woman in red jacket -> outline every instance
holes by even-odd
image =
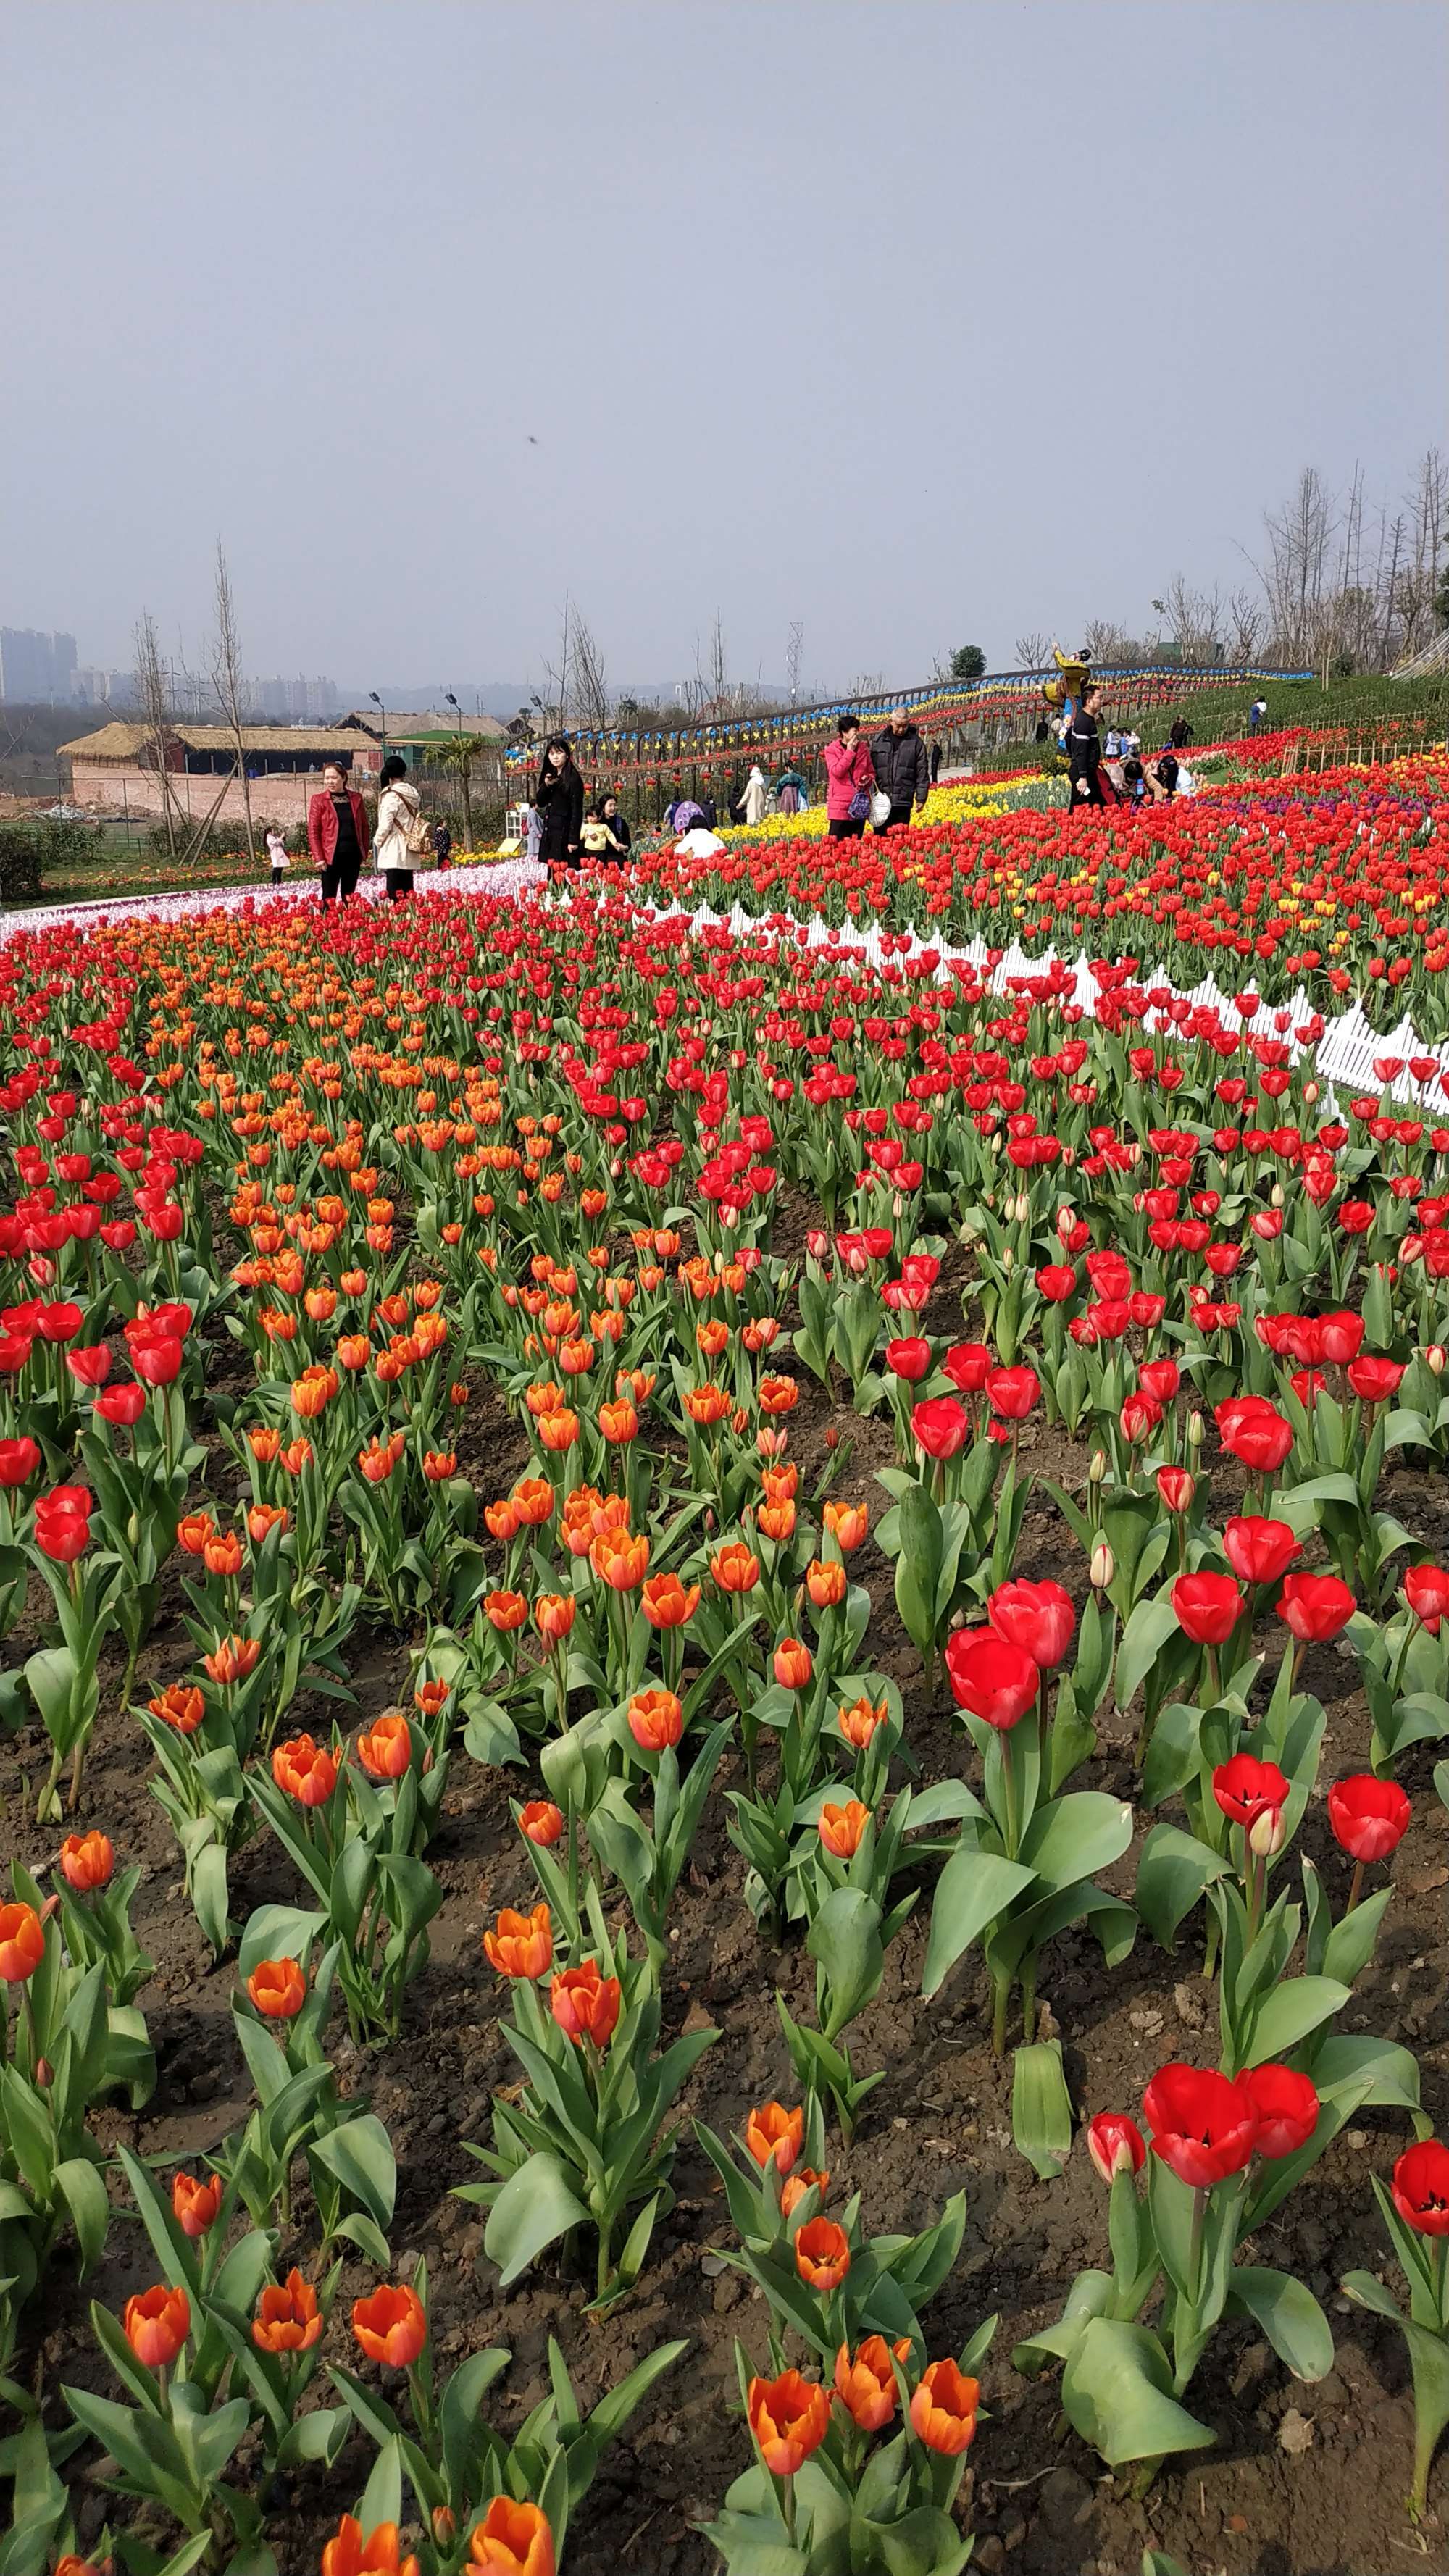
[[[864,833],[875,776],[869,745],[861,737],[858,717],[847,713],[840,718],[836,739],[825,746],[823,756],[827,777],[826,806],[830,839],[858,838]]]
[[[324,766],[322,791],[310,798],[307,827],[310,851],[320,871],[321,900],[325,905],[335,897],[344,902],[354,893],[369,851],[369,831],[365,806],[359,791],[349,787],[347,774],[338,762]]]

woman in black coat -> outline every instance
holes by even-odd
[[[584,783],[573,759],[569,737],[559,733],[548,741],[534,801],[541,820],[539,858],[549,866],[579,867],[584,804]]]

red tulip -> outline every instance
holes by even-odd
[[[1193,1643],[1215,1647],[1227,1642],[1244,1608],[1244,1598],[1237,1584],[1228,1576],[1205,1572],[1179,1576],[1173,1584],[1171,1595],[1172,1608],[1182,1631]]]
[[[1035,1661],[1023,1648],[1006,1640],[990,1627],[957,1629],[949,1639],[945,1654],[946,1671],[956,1703],[998,1731],[1010,1730],[1036,1704],[1040,1678]]]
[[[41,1464],[42,1454],[37,1443],[29,1435],[0,1441],[0,1490],[14,1490],[27,1481]]]
[[[107,1387],[95,1396],[93,1411],[114,1427],[133,1427],[147,1408],[145,1388],[134,1380],[128,1380]]]
[[[1196,1495],[1196,1480],[1188,1470],[1165,1466],[1157,1469],[1155,1480],[1158,1492],[1165,1510],[1174,1515],[1184,1515],[1190,1510]]]
[[[1248,2094],[1259,2120],[1254,2152],[1272,2160],[1297,2152],[1312,2135],[1319,2116],[1319,2096],[1308,2077],[1284,2065],[1271,2063],[1252,2068],[1237,2079],[1240,2086]]]
[[[985,1391],[989,1405],[997,1415],[1010,1420],[1023,1420],[1031,1411],[1040,1393],[1040,1383],[1035,1372],[1029,1366],[995,1367],[986,1372]]]
[[[1392,2196],[1397,2213],[1416,2232],[1430,2236],[1449,2236],[1449,2148],[1434,2139],[1411,2146],[1395,2163],[1391,2186]]]
[[[884,1354],[886,1365],[895,1376],[908,1383],[916,1383],[929,1372],[931,1364],[931,1344],[921,1337],[906,1337],[887,1341]]]
[[[1213,1796],[1222,1814],[1249,1830],[1263,1815],[1280,1813],[1290,1793],[1290,1784],[1278,1766],[1241,1752],[1215,1768],[1212,1776]]]
[[[1223,1534],[1224,1551],[1235,1574],[1245,1583],[1266,1584],[1278,1581],[1300,1553],[1300,1541],[1287,1524],[1272,1518],[1248,1516],[1229,1519]]]
[[[1337,1782],[1329,1790],[1327,1803],[1330,1826],[1341,1847],[1359,1864],[1372,1864],[1389,1856],[1397,1847],[1407,1829],[1412,1813],[1410,1797],[1395,1781],[1365,1773]]]
[[[1060,1585],[1050,1579],[1040,1582],[1018,1579],[999,1586],[986,1606],[990,1627],[1009,1643],[1022,1649],[1038,1666],[1052,1670],[1063,1661],[1072,1640],[1076,1616],[1070,1597]]]
[[[1407,1569],[1403,1579],[1403,1589],[1408,1606],[1431,1634],[1438,1636],[1441,1619],[1449,1612],[1449,1570],[1432,1564],[1420,1564]]]
[[[988,1373],[993,1365],[992,1354],[987,1344],[965,1343],[951,1347],[942,1363],[943,1371],[951,1383],[963,1394],[976,1395],[984,1390]]]
[[[1140,2172],[1147,2150],[1137,2126],[1128,2116],[1108,2113],[1096,2115],[1090,2122],[1086,2131],[1088,2150],[1093,2164],[1103,2182],[1110,2184],[1118,2174]]]
[[[1276,1612],[1300,1643],[1323,1643],[1338,1635],[1353,1614],[1355,1605],[1351,1591],[1337,1576],[1299,1572],[1286,1577]]]
[[[1152,2132],[1151,2149],[1191,2189],[1207,2188],[1245,2167],[1253,2151],[1258,2124],[1257,2110],[1242,2084],[1212,2070],[1198,2070],[1177,2061],[1160,2069],[1144,2091],[1143,2112]]]
[[[1363,1401],[1376,1404],[1388,1401],[1396,1394],[1405,1373],[1404,1366],[1389,1358],[1375,1355],[1361,1355],[1347,1369],[1347,1379],[1352,1392]]]
[[[1215,1407],[1215,1418],[1223,1446],[1255,1473],[1270,1473],[1280,1466],[1293,1445],[1292,1427],[1266,1398],[1240,1394]]]
[[[964,1408],[954,1398],[939,1397],[915,1404],[911,1416],[911,1432],[917,1447],[935,1461],[945,1461],[955,1456],[965,1443],[970,1427],[969,1418]]]

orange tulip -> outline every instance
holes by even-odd
[[[814,2169],[802,2166],[798,2167],[785,2178],[781,2189],[780,2204],[782,2217],[788,2220],[795,2208],[811,2188],[817,2188],[823,2197],[828,2187],[830,2176],[829,2171],[819,2172]]]
[[[219,2174],[200,2182],[182,2170],[173,2177],[172,2194],[173,2215],[187,2237],[196,2240],[207,2234],[217,2218],[223,2194],[223,2183]]]
[[[537,1425],[538,1436],[541,1446],[551,1454],[561,1455],[576,1444],[579,1434],[579,1415],[570,1408],[562,1407],[557,1411],[542,1418]]]
[[[180,2351],[190,2329],[190,2304],[184,2288],[158,2284],[127,2301],[122,2320],[123,2331],[138,2360],[147,2368],[158,2369],[168,2366]]]
[[[565,1818],[562,1812],[553,1802],[546,1800],[532,1800],[521,1809],[518,1820],[520,1830],[530,1841],[542,1847],[550,1847],[561,1838],[565,1829]]]
[[[638,1417],[633,1404],[625,1399],[600,1404],[598,1418],[600,1432],[605,1440],[613,1445],[623,1445],[632,1442],[638,1434]]]
[[[253,1455],[259,1464],[273,1464],[279,1456],[283,1445],[280,1431],[270,1426],[258,1426],[249,1431],[247,1437]]]
[[[774,1651],[773,1666],[776,1683],[789,1690],[798,1691],[808,1688],[813,1678],[813,1658],[809,1647],[791,1637],[784,1637]]]
[[[247,1513],[247,1528],[249,1536],[254,1545],[263,1545],[274,1527],[285,1533],[289,1523],[289,1512],[285,1506],[260,1503],[250,1506]]]
[[[608,1531],[596,1537],[590,1551],[590,1562],[598,1579],[610,1588],[620,1592],[631,1591],[641,1584],[647,1570],[650,1552],[650,1541],[647,1535],[632,1536],[626,1531]]]
[[[849,2270],[851,2257],[849,2241],[843,2229],[836,2222],[818,2215],[799,2229],[794,2240],[796,2267],[801,2280],[823,2292],[835,2288]]]
[[[634,1695],[628,1702],[626,1714],[631,1733],[641,1750],[657,1752],[678,1745],[682,1732],[682,1708],[678,1696],[666,1689],[656,1689]]]
[[[806,1586],[812,1604],[818,1608],[836,1607],[844,1601],[848,1588],[848,1579],[843,1561],[835,1560],[822,1561],[817,1559],[812,1561],[807,1571]]]
[[[796,1505],[791,1499],[777,1504],[768,1503],[760,1507],[757,1516],[758,1526],[762,1536],[777,1544],[781,1544],[793,1537],[796,1521]]]
[[[745,2130],[745,2144],[754,2161],[763,2168],[772,2162],[781,2175],[788,2174],[797,2159],[803,2142],[804,2113],[801,2107],[788,2111],[778,2101],[772,2100],[750,2111]]]
[[[621,2005],[621,1987],[618,1978],[603,1976],[596,1961],[591,1958],[568,1970],[554,1975],[550,1984],[550,2007],[554,2020],[567,2037],[577,2045],[588,2039],[599,2049],[606,2047],[617,2024]]]
[[[742,1541],[733,1541],[718,1549],[710,1560],[710,1573],[721,1590],[733,1595],[742,1595],[753,1589],[759,1581],[760,1571],[759,1560]]]
[[[542,1901],[527,1916],[509,1908],[501,1909],[495,1927],[484,1933],[483,1947],[491,1965],[501,1975],[535,1981],[552,1966],[553,1948],[550,1908]]]
[[[405,1713],[396,1709],[382,1713],[370,1729],[357,1737],[357,1752],[364,1769],[375,1779],[399,1779],[408,1771],[412,1756],[411,1731]]]
[[[320,2338],[324,2327],[315,2290],[296,2267],[290,2269],[284,2286],[265,2286],[258,2297],[251,2331],[254,2345],[261,2351],[276,2353],[310,2350]]]
[[[798,1469],[793,1462],[777,1467],[765,1466],[761,1472],[761,1483],[766,1499],[772,1503],[795,1499],[798,1493]]]
[[[428,1679],[416,1686],[414,1693],[415,1704],[423,1716],[430,1720],[438,1715],[450,1695],[450,1685],[442,1679]]]
[[[411,2286],[383,2284],[367,2297],[354,2301],[351,2313],[352,2333],[365,2354],[389,2368],[405,2368],[419,2357],[428,2336],[427,2318],[421,2301]]]
[[[693,1584],[686,1589],[673,1571],[653,1575],[644,1583],[639,1603],[645,1617],[656,1630],[669,1629],[686,1624],[692,1617],[701,1599],[701,1585]]]
[[[520,1514],[512,1501],[506,1498],[485,1505],[483,1517],[490,1534],[501,1543],[508,1543],[515,1537],[522,1523]]]
[[[364,2536],[361,2526],[351,2514],[342,2515],[336,2535],[324,2545],[320,2576],[418,2576],[419,2562],[414,2554],[399,2556],[400,2544],[397,2526],[391,2523],[379,2524]]]
[[[547,1593],[539,1596],[533,1606],[534,1621],[542,1637],[551,1645],[560,1645],[569,1635],[575,1622],[576,1602],[572,1596]]]
[[[113,1846],[106,1835],[94,1829],[81,1836],[73,1834],[66,1836],[60,1848],[59,1865],[68,1885],[77,1893],[106,1887],[110,1880],[114,1866]]]
[[[337,1358],[342,1367],[351,1372],[358,1372],[366,1368],[372,1355],[372,1345],[367,1335],[359,1333],[339,1337],[336,1347]]]
[[[866,1828],[871,1820],[871,1813],[859,1800],[852,1799],[843,1806],[829,1801],[822,1808],[818,1826],[819,1837],[824,1849],[838,1859],[849,1859],[856,1853]]]
[[[298,1963],[292,1957],[276,1961],[264,1960],[246,1978],[246,1990],[256,2010],[270,2019],[291,2019],[300,2011],[306,1997],[306,1979]]]
[[[40,1917],[28,1903],[16,1901],[0,1905],[0,1979],[12,1984],[28,1982],[44,1956],[45,1936]]]
[[[422,1471],[425,1481],[439,1483],[450,1480],[455,1473],[457,1465],[457,1453],[428,1450],[423,1454]]]
[[[772,2381],[757,2376],[749,2382],[747,2408],[750,2428],[766,2467],[776,2476],[791,2477],[822,2443],[829,2426],[829,2399],[820,2384],[806,2382],[798,2371],[791,2368]]]
[[[261,1650],[260,1640],[243,1637],[235,1633],[225,1639],[219,1640],[214,1650],[203,1658],[204,1668],[214,1682],[223,1687],[229,1686],[251,1674],[260,1658]]]
[[[199,1687],[174,1683],[147,1704],[151,1714],[183,1735],[194,1733],[201,1725],[205,1711],[203,1693]]]
[[[848,1707],[839,1707],[837,1714],[837,1723],[840,1734],[859,1752],[867,1749],[876,1730],[886,1720],[888,1704],[886,1699],[875,1705],[863,1694]]]
[[[685,1393],[683,1401],[685,1411],[696,1427],[713,1428],[734,1410],[733,1398],[728,1391],[710,1383]]]
[[[206,1512],[182,1516],[177,1525],[177,1542],[184,1553],[196,1557],[202,1556],[208,1541],[214,1536],[214,1524]]]
[[[825,1528],[834,1536],[842,1554],[847,1556],[859,1546],[867,1534],[869,1518],[868,1505],[827,1501],[824,1507]]]
[[[331,1797],[337,1785],[338,1769],[336,1758],[329,1749],[318,1745],[310,1734],[304,1734],[275,1748],[272,1757],[273,1778],[279,1788],[303,1806],[312,1808],[324,1805]]]
[[[976,2413],[980,2393],[977,2379],[963,2375],[955,2361],[947,2358],[928,2365],[911,2399],[910,2420],[919,2438],[931,2449],[948,2456],[958,2456],[971,2444],[976,2427]]]
[[[485,1615],[497,1632],[507,1634],[522,1625],[528,1614],[528,1604],[522,1594],[505,1590],[494,1590],[487,1594],[483,1603]]]
[[[551,2528],[545,2515],[536,2504],[500,2495],[492,2500],[483,2519],[472,2531],[469,2545],[470,2555],[464,2576],[555,2576],[556,2558]]]
[[[834,2380],[836,2394],[859,2430],[869,2433],[878,2430],[891,2421],[897,2405],[897,2388],[892,2367],[890,2347],[878,2332],[862,2339],[852,2362],[846,2342],[840,2345],[836,2360]]]

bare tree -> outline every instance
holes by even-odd
[[[256,866],[256,844],[243,728],[245,679],[232,590],[222,540],[218,537],[216,548],[215,583],[216,630],[211,668],[211,682],[233,741],[236,774],[241,785],[249,861]]]
[[[602,731],[610,722],[610,700],[604,656],[582,611],[575,609],[572,616],[570,695],[578,723],[588,729]]]
[[[1414,488],[1407,498],[1406,557],[1400,573],[1399,600],[1401,622],[1400,653],[1409,659],[1428,643],[1439,622],[1436,600],[1441,580],[1440,558],[1449,532],[1449,463],[1438,448],[1430,448],[1419,461]]]
[[[1316,467],[1303,467],[1291,499],[1263,516],[1268,550],[1263,576],[1272,644],[1284,660],[1317,666],[1322,639],[1324,587],[1329,544],[1335,524],[1335,504]]]
[[[860,671],[852,678],[845,692],[847,700],[880,698],[885,693],[885,676],[883,671]]]
[[[167,766],[168,728],[168,694],[155,623],[149,611],[143,610],[134,629],[134,647],[136,659],[136,683],[146,730],[145,749],[149,750],[160,781],[169,859],[175,861],[177,820]]]
[[[1161,600],[1154,600],[1153,605],[1167,618],[1183,664],[1202,666],[1218,659],[1221,641],[1219,629],[1223,621],[1223,604],[1220,589],[1215,585],[1211,592],[1198,591],[1179,573],[1169,583]]]
[[[1044,670],[1050,661],[1052,639],[1045,631],[1033,630],[1015,638],[1015,650],[1019,668],[1029,672]]]
[[[1235,664],[1244,665],[1256,660],[1262,648],[1264,621],[1262,605],[1249,588],[1240,586],[1230,593],[1226,603],[1224,618],[1229,659]]]

